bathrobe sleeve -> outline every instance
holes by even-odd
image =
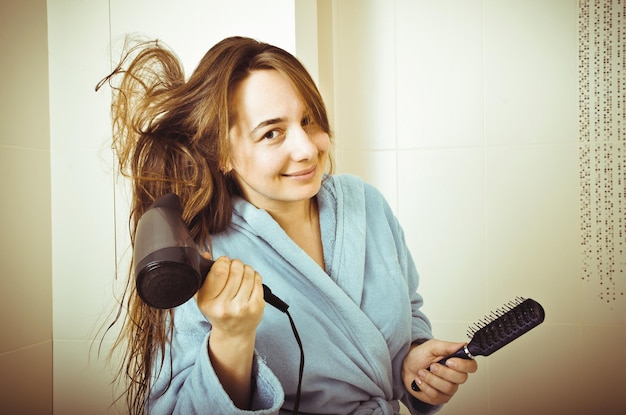
[[[210,334],[210,325],[198,310],[195,300],[192,299],[175,310],[175,331],[171,344],[167,345],[163,365],[156,368],[148,404],[148,412],[152,415],[178,414],[191,415],[231,414],[235,415],[256,414],[277,414],[284,401],[284,394],[280,383],[262,359],[255,353],[253,371],[254,392],[251,409],[247,411],[237,408],[223,388],[211,364],[208,352],[208,341]]]

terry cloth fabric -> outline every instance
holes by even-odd
[[[422,297],[417,293],[418,275],[405,243],[403,232],[386,201],[378,191],[355,176],[335,175],[326,178],[317,197],[325,263],[325,270],[294,243],[271,216],[242,199],[236,200],[232,224],[228,230],[213,237],[213,257],[224,256],[240,259],[258,271],[272,292],[288,304],[304,347],[305,365],[300,406],[301,413],[324,414],[391,415],[399,413],[400,400],[415,414],[435,413],[440,407],[422,406],[408,394],[401,378],[401,365],[412,341],[432,337],[430,323],[421,311]],[[175,310],[175,331],[162,368],[156,372],[149,404],[150,414],[289,414],[293,406],[297,387],[300,353],[286,315],[271,306],[266,307],[263,319],[257,330],[254,370],[255,394],[251,411],[237,409],[221,386],[208,358],[207,347],[211,326],[192,299]]]

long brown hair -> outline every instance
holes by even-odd
[[[302,64],[289,53],[277,47],[245,37],[230,37],[219,42],[206,53],[188,80],[176,55],[159,41],[127,41],[122,59],[116,69],[99,83],[96,90],[106,83],[111,85],[113,93],[111,109],[113,130],[113,148],[118,158],[121,174],[132,180],[132,196],[130,220],[131,242],[134,246],[137,222],[153,200],[172,191],[180,197],[183,208],[183,218],[198,245],[209,247],[211,234],[225,230],[230,224],[232,212],[232,197],[241,193],[233,176],[223,172],[229,161],[229,131],[233,120],[232,95],[234,90],[252,71],[266,69],[277,70],[291,81],[307,107],[310,118],[331,136],[330,128],[323,100],[314,82]],[[159,310],[146,305],[136,293],[132,271],[129,271],[126,286],[114,324],[121,320],[122,326],[113,349],[123,349],[123,359],[116,379],[125,384],[126,403],[130,414],[143,414],[150,392],[150,380],[154,370],[161,367],[165,357],[165,348],[173,332],[173,310]],[[120,78],[119,84],[115,85],[112,80]]]

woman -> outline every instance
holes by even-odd
[[[133,179],[132,242],[137,221],[156,198],[171,191],[179,195],[183,206],[183,218],[197,244],[216,260],[197,296],[173,310],[154,310],[142,302],[129,279],[127,302],[128,315],[116,346],[126,348],[121,375],[128,377],[127,399],[130,413],[173,414],[266,414],[291,413],[298,404],[301,413],[334,414],[398,414],[400,400],[416,415],[437,411],[477,367],[474,361],[450,358],[444,366],[435,362],[461,348],[463,344],[433,340],[428,319],[420,310],[423,298],[417,293],[418,276],[397,220],[380,193],[354,176],[330,175],[331,132],[324,103],[312,79],[298,60],[284,50],[249,38],[235,37],[222,40],[207,52],[187,82],[176,56],[156,42],[141,43],[132,49],[112,75],[123,74],[113,96],[114,143],[123,173]],[[300,396],[298,392],[299,349],[285,315],[264,303],[262,281],[285,301],[299,331],[306,359]]]

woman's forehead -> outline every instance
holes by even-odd
[[[234,92],[233,101],[233,108],[239,117],[251,118],[257,122],[274,118],[282,118],[295,113],[303,113],[305,106],[301,96],[287,77],[275,70],[265,70],[253,72],[240,83]]]

